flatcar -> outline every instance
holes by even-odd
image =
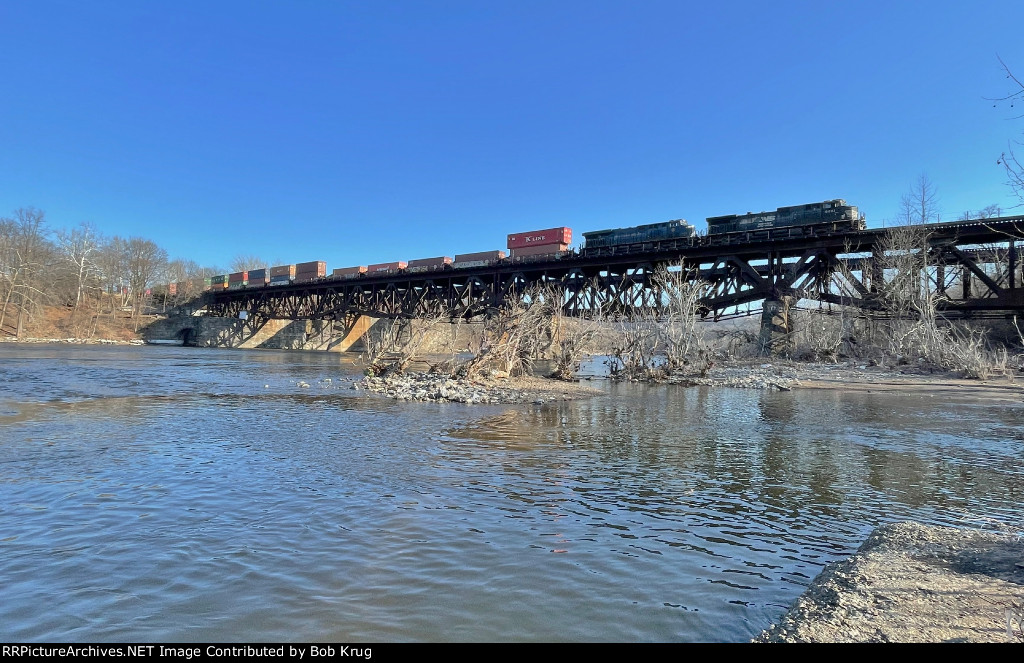
[[[841,198],[816,203],[778,208],[774,211],[766,211],[741,215],[727,215],[707,218],[709,240],[737,238],[757,240],[778,236],[812,236],[866,229],[864,217],[859,212],[857,207],[849,205]]]
[[[585,240],[585,251],[592,254],[595,249],[605,249],[611,247],[627,247],[631,245],[656,243],[669,240],[690,239],[695,237],[696,233],[695,228],[684,219],[678,219],[665,222],[621,228],[592,231],[583,233]]]

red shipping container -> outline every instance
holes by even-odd
[[[367,271],[372,274],[375,273],[383,273],[394,272],[407,267],[407,263],[403,261],[396,261],[398,262],[381,263],[368,266]]]
[[[553,255],[557,253],[568,251],[568,245],[564,244],[554,244],[552,245],[532,246],[521,248],[513,249],[511,253],[513,258],[542,255]]]
[[[571,228],[565,227],[551,229],[509,234],[507,240],[507,248],[512,249],[529,247],[530,246],[562,244],[569,245],[572,241],[572,233]]]
[[[241,272],[229,274],[228,281],[230,283],[234,283],[247,281],[248,277],[248,272],[246,271]]]

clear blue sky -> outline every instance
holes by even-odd
[[[923,172],[936,184],[944,220],[990,204],[1015,205],[996,160],[1011,138],[1024,136],[1023,110],[985,100],[1012,91],[996,55],[1024,76],[1024,1],[759,2],[456,0],[389,1],[193,2],[0,0],[0,216],[27,205],[44,209],[54,227],[92,221],[105,233],[148,237],[175,256],[225,266],[237,254],[255,254],[277,262],[328,261],[328,268],[504,248],[506,233],[565,225],[575,232],[685,218],[702,228],[704,217],[842,197],[861,207],[871,226],[895,217],[900,197]]]

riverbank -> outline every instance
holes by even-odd
[[[825,568],[779,622],[760,634],[754,642],[1024,642],[1024,553],[1024,537],[1015,533],[937,527],[908,522],[877,527],[854,556]]]
[[[146,344],[144,340],[138,339],[124,340],[118,339],[96,338],[43,338],[25,337],[21,338],[9,337],[0,337],[0,342],[7,343],[52,344],[98,345],[132,345],[137,346]]]

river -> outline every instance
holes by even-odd
[[[351,362],[323,353],[136,347],[0,344],[0,641],[102,641],[534,641],[721,642],[749,640],[781,615],[825,564],[851,554],[877,524],[907,519],[943,525],[1019,524],[1024,505],[1024,406],[945,401],[929,396],[802,390],[779,392],[593,382],[605,395],[574,402],[504,406],[397,402],[349,388],[359,372]]]

